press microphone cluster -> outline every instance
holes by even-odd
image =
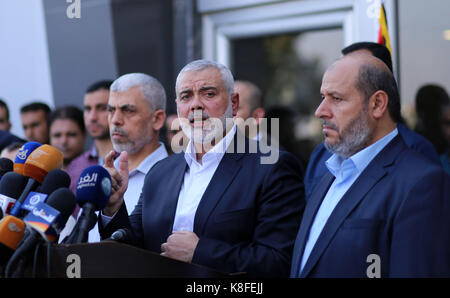
[[[95,212],[104,208],[108,202],[111,192],[111,178],[107,170],[97,165],[86,168],[79,177],[75,196],[68,188],[70,184],[70,176],[64,171],[59,169],[62,164],[63,158],[62,153],[52,146],[44,145],[34,142],[28,142],[19,151],[13,164],[0,160],[0,219],[0,245],[1,252],[0,275],[3,271],[6,277],[14,277],[23,276],[24,270],[38,246],[43,243],[57,243],[60,233],[78,203],[82,211],[72,232],[62,243],[67,244],[75,244],[87,242],[89,232],[95,225],[97,218]],[[3,174],[2,168],[6,169]]]
[[[85,169],[81,174],[79,178],[76,190],[76,199],[78,204],[82,209],[81,215],[79,217],[77,223],[72,232],[63,242],[66,244],[75,244],[87,242],[89,231],[94,227],[97,220],[95,212],[103,209],[106,205],[108,203],[111,192],[111,178],[107,170],[98,165],[94,165]]]
[[[12,271],[17,265],[18,267],[19,276],[22,274],[23,266],[19,266],[21,260],[23,265],[25,264],[38,243],[46,241],[53,242],[57,240],[59,234],[64,227],[69,217],[75,208],[76,204],[76,199],[72,192],[67,188],[59,188],[50,194],[46,202],[45,203],[41,202],[36,205],[35,209],[28,214],[23,220],[27,226],[31,228],[29,234],[24,236],[20,244],[13,253],[8,262],[5,271],[5,277],[11,277]]]
[[[49,145],[42,145],[36,142],[27,142],[19,151],[13,163],[0,159],[0,215],[3,217],[0,222],[0,248],[2,252],[0,259],[1,273],[6,265],[5,273],[10,274],[18,263],[20,272],[20,265],[25,263],[30,252],[41,241],[56,241],[59,234],[76,205],[75,195],[68,189],[70,182],[70,177],[66,172],[59,169],[62,165],[63,155],[59,150]]]

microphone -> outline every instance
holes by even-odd
[[[52,146],[45,144],[35,149],[29,156],[25,162],[23,172],[24,176],[29,177],[28,182],[20,196],[17,200],[10,214],[17,217],[21,209],[21,206],[30,192],[36,189],[50,171],[57,168],[61,168],[63,160],[63,154],[59,150]]]
[[[117,230],[108,238],[101,241],[118,241],[116,242],[131,244],[133,239],[131,232],[128,228],[122,228]]]
[[[42,202],[46,202],[47,197],[56,190],[60,188],[69,188],[71,179],[69,175],[64,171],[60,169],[57,169],[50,171],[44,179],[41,186],[37,188],[36,192],[31,191],[21,206],[22,212],[27,213],[35,209],[36,205]]]
[[[6,264],[11,256],[17,248],[22,239],[24,235],[25,227],[25,223],[21,220],[13,216],[7,215],[0,222],[0,267],[2,267],[1,272],[3,272],[3,268]]]
[[[44,239],[52,242],[56,241],[59,234],[64,227],[68,218],[75,208],[76,202],[75,196],[73,194],[68,188],[60,188],[49,195],[46,203],[39,203],[34,210],[27,215],[24,219],[25,223],[32,228],[29,234],[25,236],[22,242],[12,255],[6,267],[6,271],[5,276],[8,277],[12,268],[22,257],[27,256],[36,246],[40,242]]]
[[[13,171],[13,163],[10,159],[6,158],[0,158],[0,179],[7,173]]]
[[[4,175],[0,181],[0,203],[1,209],[4,215],[10,214],[11,211],[16,201],[16,199],[20,197],[22,191],[27,183],[27,177],[21,175],[15,172],[9,172]]]
[[[78,205],[82,208],[82,212],[74,229],[65,242],[71,244],[75,244],[87,242],[89,232],[95,225],[97,218],[95,212],[104,208],[108,202],[111,192],[111,178],[107,170],[98,165],[94,165],[85,169],[81,174],[79,178],[76,190],[76,197]]]
[[[18,173],[23,175],[24,165],[26,161],[29,156],[34,150],[42,145],[43,144],[41,144],[37,142],[27,142],[20,148],[14,160],[13,168],[14,172]]]

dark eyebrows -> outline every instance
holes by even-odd
[[[201,92],[204,91],[208,91],[210,90],[217,91],[217,88],[213,86],[203,86],[205,87],[201,87],[199,91]]]
[[[200,88],[199,91],[200,92],[208,91],[212,90],[213,91],[217,91],[218,89],[217,87],[211,86],[204,86]],[[179,95],[182,96],[180,95],[191,93],[194,91],[191,89],[186,89],[181,91],[180,91]]]
[[[179,95],[182,96],[180,95],[191,93],[192,91],[192,89],[187,89],[180,91]]]

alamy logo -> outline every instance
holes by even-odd
[[[81,0],[66,0],[67,3],[72,3],[67,7],[66,14],[69,19],[78,18],[78,19],[81,18]]]
[[[79,255],[75,254],[71,254],[67,256],[66,261],[69,264],[66,270],[66,276],[69,278],[81,278],[81,259]]]
[[[370,263],[371,264],[367,267],[366,274],[368,278],[381,278],[381,259],[379,255],[375,254],[371,254],[367,256],[366,261],[368,263]]]

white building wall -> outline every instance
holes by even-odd
[[[0,0],[0,97],[6,101],[10,110],[10,120],[13,125],[11,132],[21,137],[24,137],[20,119],[20,107],[24,104],[36,99],[46,103],[53,108],[53,99],[50,68],[47,44],[47,39],[45,27],[45,18],[42,0],[16,0],[12,1]]]

